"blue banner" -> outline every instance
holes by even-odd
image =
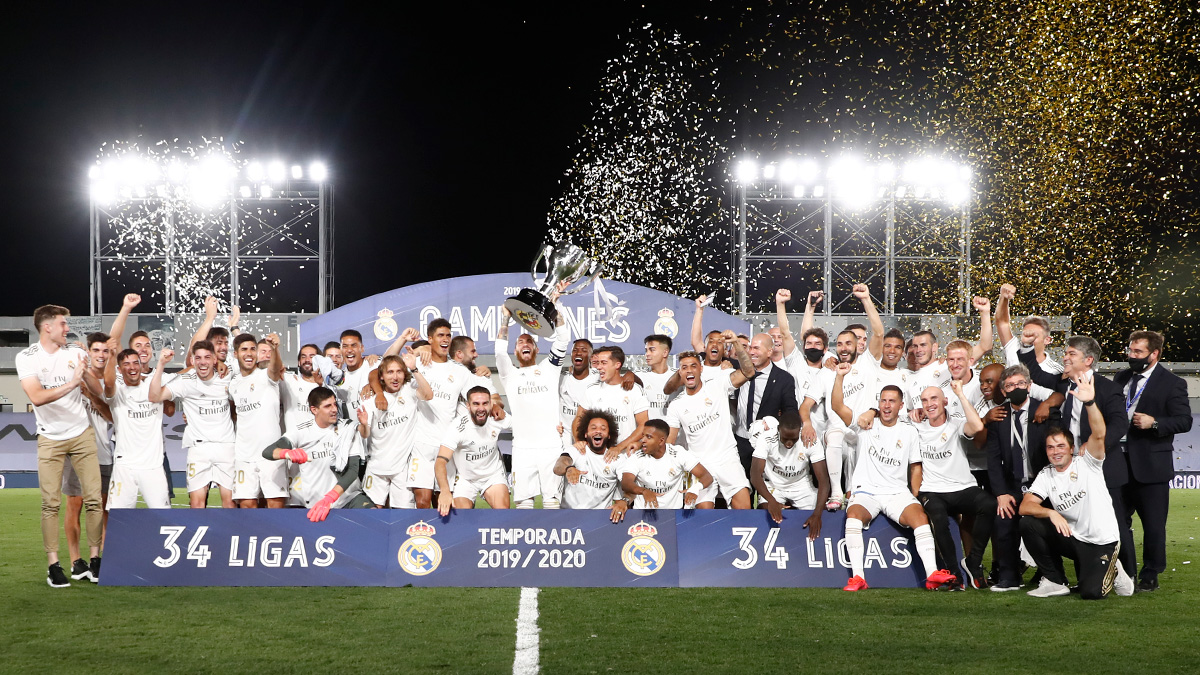
[[[679,512],[677,530],[680,563],[679,578],[682,587],[843,587],[851,575],[844,539],[845,512],[824,513],[819,537],[811,541],[803,525],[811,511],[784,511],[784,523],[776,525],[765,511],[695,510]],[[898,528],[881,515],[863,533],[865,550],[864,577],[871,587],[923,587],[926,575],[916,552],[911,530]],[[957,545],[957,527],[951,524],[952,532]]]
[[[493,342],[498,334],[501,318],[500,310],[506,298],[535,285],[528,273],[502,273],[451,278],[409,286],[368,297],[311,319],[300,325],[300,341],[322,346],[329,341],[339,341],[342,330],[355,328],[362,334],[366,353],[381,354],[405,327],[414,327],[424,336],[429,322],[441,316],[451,322],[454,335],[466,335],[475,340],[478,354],[493,354]],[[675,354],[690,348],[690,328],[695,307],[694,300],[631,284],[604,280],[605,290],[618,298],[613,322],[604,324],[598,319],[592,288],[562,298],[566,311],[564,318],[573,339],[586,338],[598,346],[604,344],[620,346],[630,353],[642,354],[643,338],[652,334],[664,334],[676,341]],[[705,310],[704,330],[730,330],[748,334],[751,329],[748,322],[710,307]],[[539,338],[542,351],[548,351],[549,340]]]

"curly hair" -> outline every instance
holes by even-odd
[[[589,409],[584,411],[583,415],[576,428],[575,437],[582,439],[584,434],[593,419],[602,419],[608,424],[608,434],[604,443],[605,449],[614,445],[620,440],[617,437],[618,429],[618,425],[613,415],[607,411],[595,409]]]

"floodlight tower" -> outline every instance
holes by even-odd
[[[164,313],[197,312],[205,295],[214,294],[247,311],[291,313],[309,311],[325,312],[333,307],[333,185],[323,162],[288,166],[280,159],[248,162],[230,152],[169,146],[163,151],[164,142],[145,152],[132,145],[119,154],[103,158],[89,169],[90,196],[91,314],[100,314],[130,287],[162,289],[151,292]],[[116,282],[118,292],[105,294],[105,281]]]
[[[768,163],[745,157],[734,164],[736,245],[734,249],[737,308],[742,315],[764,309],[756,304],[768,304],[776,285],[771,285],[773,273],[779,283],[796,282],[822,286],[826,299],[821,308],[826,315],[837,313],[852,296],[848,290],[853,283],[883,284],[882,311],[886,314],[962,313],[970,309],[970,219],[971,169],[950,161],[920,158],[907,162],[901,172],[890,162],[869,163],[858,156],[847,155],[822,161],[812,158],[786,158]],[[905,287],[897,283],[897,269],[905,280],[918,280],[934,293],[922,294],[923,289]],[[751,288],[755,282],[765,283],[768,288]]]

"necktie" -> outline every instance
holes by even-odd
[[[1130,386],[1127,397],[1127,402],[1132,403],[1137,393],[1137,388],[1140,381],[1143,377],[1140,373],[1134,373],[1131,378],[1130,382]]]
[[[749,380],[747,391],[746,416],[746,429],[752,428],[754,420],[754,408],[755,386],[756,380],[758,373],[756,372],[754,376]]]
[[[1024,481],[1028,475],[1027,463],[1025,447],[1026,443],[1025,438],[1025,426],[1023,421],[1024,409],[1013,410],[1013,430],[1017,446],[1016,449],[1019,454],[1019,480]]]

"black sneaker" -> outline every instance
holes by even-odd
[[[70,577],[75,580],[85,580],[91,577],[88,563],[81,558],[75,560],[72,565]]]
[[[100,574],[101,558],[99,557],[91,557],[90,562],[89,574],[90,580],[94,583],[98,583]]]
[[[987,575],[982,566],[977,566],[973,569],[969,566],[965,557],[960,560],[960,568],[962,569],[964,576],[963,582],[966,587],[970,587],[976,589],[985,589],[989,584],[989,580]]]
[[[1136,588],[1136,592],[1151,592],[1155,591],[1159,588],[1159,584],[1157,578],[1149,578],[1143,577],[1138,582]]]
[[[49,565],[48,570],[47,582],[50,587],[57,588],[69,587],[71,584],[60,564],[56,563]]]

